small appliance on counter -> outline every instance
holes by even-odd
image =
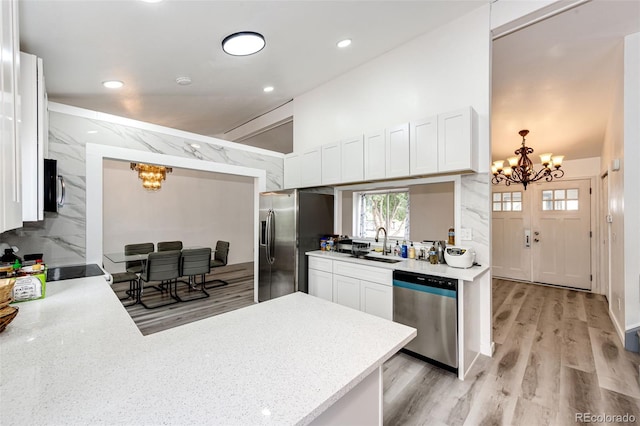
[[[448,265],[452,267],[459,268],[468,268],[474,265],[476,255],[475,251],[471,248],[466,248],[460,247],[450,246],[445,248],[444,255],[445,260]]]

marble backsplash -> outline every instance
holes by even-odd
[[[86,180],[85,147],[87,143],[99,144],[177,156],[266,170],[266,190],[278,190],[282,188],[283,176],[283,159],[278,156],[271,156],[259,153],[215,144],[215,139],[210,143],[114,123],[51,111],[49,115],[49,146],[47,158],[58,160],[58,174],[64,177],[66,186],[66,196],[65,205],[59,209],[58,213],[45,213],[45,220],[37,222],[25,222],[23,227],[0,234],[0,241],[19,247],[21,256],[27,253],[43,253],[46,262],[51,266],[77,264],[85,263],[86,219]],[[195,143],[201,147],[196,149],[191,144]]]
[[[461,176],[461,228],[471,229],[472,233],[472,241],[464,241],[464,245],[468,245],[474,248],[476,252],[476,262],[484,266],[490,265],[490,254],[491,250],[490,241],[490,204],[491,190],[490,175],[487,173],[478,173],[474,174],[466,174]]]

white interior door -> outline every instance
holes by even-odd
[[[533,243],[532,241],[533,281],[591,290],[591,277],[590,180],[574,180],[574,181],[552,182],[529,185],[533,193],[532,218]]]
[[[492,199],[492,272],[494,276],[503,278],[528,281],[532,281],[531,250],[531,239],[530,230],[531,226],[530,203],[522,186],[517,185],[494,187]]]

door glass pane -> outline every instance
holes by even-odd
[[[510,201],[511,199],[511,193],[507,192],[508,193],[503,193],[503,201]]]
[[[542,210],[545,211],[553,210],[553,201],[543,201],[542,204]]]
[[[522,203],[520,202],[515,202],[515,201],[512,203],[512,207],[513,211],[522,211]]]
[[[575,211],[579,210],[579,204],[578,200],[567,200],[566,204],[567,210],[571,210]]]
[[[493,211],[501,211],[502,209],[502,204],[498,202],[497,203],[493,203]]]
[[[556,200],[560,200],[565,199],[565,190],[561,190],[563,189],[559,190],[555,190],[554,193],[554,197]]]
[[[578,189],[568,189],[566,192],[566,197],[567,199],[576,200],[578,199]]]
[[[506,211],[511,211],[511,202],[504,202],[503,205],[503,210]]]
[[[555,210],[565,210],[565,201],[563,200],[556,200],[555,203]]]
[[[552,200],[553,198],[553,191],[549,190],[546,190],[542,191],[542,199],[545,200]]]
[[[522,193],[520,192],[513,192],[512,195],[512,200],[515,201],[522,201]]]
[[[493,196],[493,201],[501,201],[501,193],[494,193]]]

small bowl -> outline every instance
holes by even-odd
[[[17,316],[18,312],[18,307],[6,306],[0,310],[0,332],[4,331],[8,324]]]

